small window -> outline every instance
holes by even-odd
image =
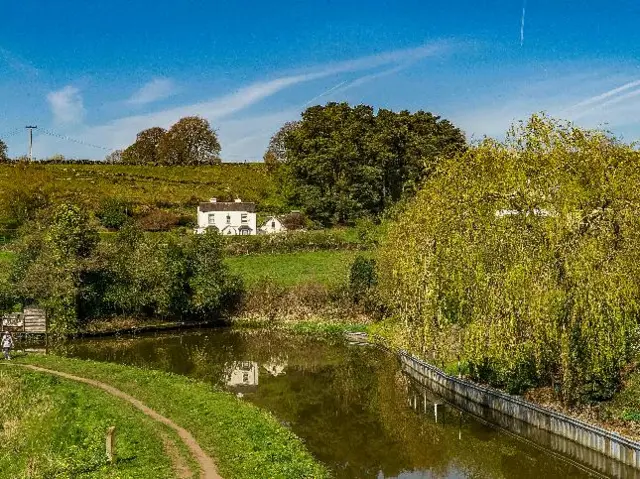
[[[249,381],[249,377],[248,373],[243,373],[243,382],[245,382],[245,383]]]
[[[210,225],[214,225],[215,223],[215,214],[209,214],[208,217],[208,224]]]
[[[244,213],[242,214],[241,215],[241,222],[244,224],[248,222],[248,214]]]
[[[231,223],[231,218],[230,214],[227,214],[226,220],[228,225],[229,224]]]
[[[276,228],[276,224],[275,221],[272,221],[271,225],[272,229],[275,229]]]

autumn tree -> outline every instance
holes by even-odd
[[[160,127],[153,127],[142,131],[137,134],[136,141],[122,152],[121,158],[123,164],[131,165],[154,164],[158,163],[159,159],[159,153],[158,155],[159,146],[167,131]]]
[[[166,165],[205,165],[216,164],[220,162],[219,154],[221,149],[217,136],[207,120],[199,117],[184,117],[171,127],[162,137],[158,146],[159,163]]]

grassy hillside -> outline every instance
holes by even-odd
[[[36,164],[26,165],[0,165],[0,206],[19,191],[40,193],[53,200],[63,199],[81,203],[92,209],[107,197],[129,201],[139,205],[146,205],[167,209],[192,211],[197,203],[212,197],[218,197],[224,200],[239,197],[246,201],[256,202],[259,210],[277,210],[284,205],[276,190],[276,185],[262,164],[225,164],[213,166],[184,167],[122,166],[102,164],[87,165],[53,164]]]

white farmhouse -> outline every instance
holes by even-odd
[[[280,218],[276,216],[269,216],[260,228],[260,232],[265,234],[269,234],[282,232],[288,230],[283,224]]]
[[[257,222],[255,210],[255,203],[243,202],[238,198],[233,202],[219,202],[213,197],[209,202],[201,203],[198,208],[197,216],[198,224],[196,231],[198,233],[204,233],[208,228],[212,228],[224,235],[257,235]]]

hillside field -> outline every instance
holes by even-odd
[[[0,206],[19,191],[42,194],[54,201],[65,200],[82,204],[94,211],[104,199],[113,198],[130,202],[134,204],[178,211],[194,211],[197,204],[212,197],[228,200],[239,197],[245,201],[255,202],[259,211],[277,211],[283,209],[284,203],[273,180],[262,163],[228,164],[196,167],[125,166],[104,164],[32,164],[0,164]]]

